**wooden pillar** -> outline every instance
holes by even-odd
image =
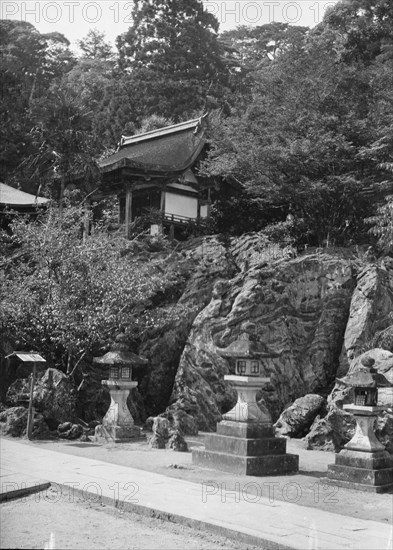
[[[119,194],[117,195],[118,203],[118,222],[119,226],[120,226],[123,220],[122,219],[122,210],[121,199],[121,195]]]
[[[33,394],[35,382],[36,374],[36,364],[34,361],[33,365],[32,378],[31,376],[30,394],[28,411],[27,426],[27,436],[30,441],[32,439],[33,425],[34,416],[33,401]]]
[[[211,214],[211,190],[209,186],[208,191],[208,199],[207,214],[207,218],[210,218]]]
[[[132,220],[132,189],[127,187],[126,191],[126,195],[125,216],[125,234],[126,238],[129,238],[130,234],[130,227]]]
[[[162,190],[161,190],[160,209],[162,220],[162,222],[165,218],[165,201],[166,189],[166,185],[164,185]]]

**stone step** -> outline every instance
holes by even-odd
[[[342,487],[351,490],[358,490],[370,493],[385,493],[391,491],[393,488],[393,482],[385,485],[370,485],[335,479],[331,479],[326,477],[322,477],[319,482],[323,485],[328,485]]]
[[[368,468],[358,468],[351,466],[339,465],[335,464],[328,467],[327,476],[329,479],[363,484],[373,486],[381,486],[393,483],[393,468],[374,469]]]
[[[244,456],[284,455],[286,451],[286,444],[287,442],[285,438],[276,438],[272,437],[268,438],[250,439],[222,435],[212,433],[214,434],[205,434],[204,441],[205,449],[209,451],[224,452],[222,453]]]
[[[393,458],[387,451],[371,452],[363,452],[344,449],[336,455],[335,462],[336,465],[347,466],[365,469],[380,469],[393,468]]]
[[[192,458],[193,464],[203,467],[224,471],[239,475],[250,475],[254,476],[275,475],[280,475],[298,472],[299,463],[299,459],[298,455],[287,454],[279,455],[251,456],[241,456],[212,451],[201,448],[192,449]]]
[[[217,423],[217,434],[227,436],[251,439],[256,439],[268,437],[274,437],[273,429],[271,424],[265,424],[254,422],[247,422],[225,421],[226,420]]]

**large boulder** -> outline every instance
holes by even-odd
[[[59,438],[73,440],[80,438],[83,435],[84,431],[82,426],[78,424],[74,424],[71,422],[64,422],[66,423],[58,424],[57,431]]]
[[[314,420],[326,403],[326,400],[318,394],[309,394],[300,398],[299,398],[281,414],[274,426],[276,435],[278,436],[291,437],[303,437],[308,431]]]
[[[168,447],[173,450],[179,452],[186,452],[188,451],[188,447],[183,434],[179,429],[175,429],[170,432],[170,437],[168,443]]]
[[[63,372],[53,368],[48,368],[36,381],[33,394],[33,404],[36,411],[41,413],[50,429],[56,429],[59,424],[71,420],[76,414],[76,389],[72,381]],[[30,384],[30,379],[17,379],[9,388],[7,394],[7,401],[11,404],[17,405],[23,402],[27,402],[29,398]]]
[[[27,429],[28,410],[24,407],[12,407],[0,412],[0,433],[3,435],[9,435],[15,437],[21,437],[26,435]],[[44,418],[41,414],[34,412],[33,421],[32,437],[37,438],[49,435],[49,430]]]
[[[356,422],[352,415],[337,407],[332,407],[324,418],[317,417],[312,425],[308,434],[305,438],[306,449],[315,449],[319,450],[339,452],[343,447],[354,435],[356,426]]]
[[[2,434],[6,435],[10,435],[14,437],[20,437],[26,433],[27,419],[28,415],[28,411],[25,407],[19,406],[15,406],[17,407],[12,407],[1,412],[0,413],[0,430]]]
[[[153,435],[149,441],[151,448],[163,449],[165,448],[170,436],[169,431],[170,426],[169,421],[165,418],[157,416],[154,420],[152,428]]]
[[[193,323],[179,363],[171,398],[170,411],[182,410],[194,419],[199,429],[213,431],[217,422],[236,403],[236,394],[231,386],[224,381],[224,374],[234,374],[234,361],[222,359],[218,349],[226,347],[239,337],[244,320],[251,321],[256,327],[256,333],[260,344],[265,346],[266,356],[263,361],[264,375],[270,375],[271,381],[257,397],[265,403],[275,421],[287,404],[305,393],[317,393],[333,384],[339,360],[353,290],[356,284],[352,260],[339,252],[309,254],[295,258],[273,260],[259,251],[252,257],[252,252],[256,237],[255,233],[251,238],[253,246],[249,246],[246,235],[240,239],[232,246],[233,260],[241,270],[232,278],[223,278],[215,284],[210,301],[196,317]],[[242,248],[247,252],[242,255]]]

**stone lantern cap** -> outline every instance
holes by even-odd
[[[127,337],[123,334],[116,336],[115,343],[111,345],[111,349],[104,356],[93,358],[93,363],[108,365],[124,365],[138,367],[146,365],[148,362],[147,360],[130,351],[127,343],[126,342]]]
[[[220,356],[224,357],[242,359],[242,358],[249,359],[264,357],[269,357],[272,355],[266,352],[265,345],[255,341],[255,340],[246,330],[253,330],[256,326],[251,323],[246,323],[241,327],[243,331],[240,335],[238,339],[230,344],[227,348],[219,348],[217,351]]]
[[[392,387],[393,385],[383,374],[378,372],[372,365],[376,362],[372,358],[367,356],[362,359],[360,367],[343,378],[337,380],[348,386],[364,388]]]

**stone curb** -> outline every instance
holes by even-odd
[[[96,493],[73,487],[73,493],[81,497],[85,500],[89,500],[89,496],[91,496],[91,501],[104,504],[126,512],[131,512],[146,517],[158,519],[169,522],[182,525],[202,531],[207,530],[213,534],[226,537],[235,541],[260,547],[264,550],[296,550],[296,547],[289,546],[277,543],[271,540],[234,530],[227,527],[184,516],[163,511],[156,508],[126,501],[125,501],[102,495],[97,498],[97,493]],[[58,487],[69,491],[70,487],[68,484],[55,483]]]
[[[46,490],[51,486],[51,482],[41,482],[41,483],[19,488],[14,490],[9,491],[0,493],[0,502],[3,502],[24,497],[39,492]]]

